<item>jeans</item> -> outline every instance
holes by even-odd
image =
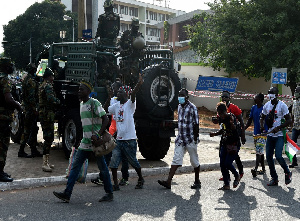
[[[131,139],[133,140],[117,140],[116,143],[116,147],[114,148],[112,152],[112,156],[111,161],[109,167],[112,168],[118,168],[119,165],[122,159],[123,154],[124,155],[128,161],[129,163],[134,169],[141,168],[141,167],[136,157],[137,147],[137,143],[135,139]]]
[[[79,149],[76,154],[75,159],[70,172],[68,179],[67,185],[65,191],[65,193],[69,196],[71,196],[72,192],[74,186],[81,168],[84,162],[93,152],[91,151],[87,151],[81,150]],[[112,185],[108,168],[105,161],[103,156],[99,157],[96,157],[97,164],[100,171],[101,175],[103,178],[104,189],[106,193],[111,193],[113,192]]]
[[[220,151],[220,165],[223,178],[224,184],[224,185],[228,186],[229,184],[229,170],[233,173],[236,178],[239,175],[234,166],[233,167],[233,162],[236,158],[238,154],[239,153],[233,154],[235,155],[229,154],[228,155],[227,150],[225,145],[222,145]],[[238,148],[239,150],[239,147]]]
[[[282,153],[284,144],[284,140],[283,136],[274,137],[270,136],[267,136],[266,149],[266,158],[269,166],[271,178],[278,181],[278,176],[275,169],[275,165],[273,157],[274,151],[275,148],[275,155],[276,159],[283,169],[286,174],[290,172],[286,163],[283,157],[282,158]]]
[[[298,130],[294,128],[292,130],[292,138],[291,138],[297,145],[297,140],[300,135],[300,130]],[[293,165],[297,164],[297,161],[296,154],[293,158],[293,162],[292,163]]]
[[[129,176],[129,171],[128,173],[129,167],[128,161],[125,155],[123,153],[122,155],[122,165],[121,169],[122,177],[123,179],[128,180]],[[110,152],[110,153],[104,156],[106,164],[109,165],[111,160],[112,154],[112,152]],[[103,179],[101,175],[101,173],[99,173],[100,180],[103,181]]]

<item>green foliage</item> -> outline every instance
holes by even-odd
[[[187,30],[191,39],[190,45],[193,50],[195,50],[200,57],[200,61],[209,64],[215,69],[224,68],[226,72],[230,73],[239,72],[249,77],[263,77],[267,80],[270,80],[272,67],[288,68],[288,85],[293,92],[297,82],[300,82],[300,76],[299,72],[300,68],[300,1],[290,0],[251,0],[247,1],[239,0],[216,0],[209,5],[213,13],[203,13],[194,17],[199,21],[194,25],[187,26]]]
[[[34,62],[35,57],[42,49],[41,45],[46,43],[61,42],[60,34],[60,30],[66,30],[66,37],[63,41],[72,41],[72,36],[73,30],[72,21],[63,21],[63,15],[66,14],[74,18],[75,16],[70,13],[65,11],[65,6],[59,2],[55,1],[46,0],[40,3],[35,3],[26,10],[24,14],[19,15],[16,19],[9,21],[8,25],[4,25],[4,42],[7,41],[4,45],[4,50],[5,56],[10,57],[15,63],[17,68],[24,69],[30,60],[30,39],[32,36],[32,61]]]

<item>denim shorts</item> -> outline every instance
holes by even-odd
[[[135,139],[131,139],[133,140],[117,140],[116,142],[116,146],[113,150],[112,152],[112,156],[111,161],[109,167],[112,168],[118,168],[119,165],[122,160],[122,154],[126,157],[130,165],[134,168],[141,168],[141,167],[136,157],[137,147],[137,143]]]

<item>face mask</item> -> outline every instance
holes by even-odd
[[[270,100],[272,100],[276,98],[276,95],[274,94],[268,94],[269,101]]]
[[[180,104],[184,104],[185,102],[185,97],[178,97],[178,100]]]

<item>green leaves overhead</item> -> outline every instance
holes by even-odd
[[[299,72],[300,68],[300,1],[290,0],[252,0],[248,1],[234,0],[215,0],[214,3],[210,3],[211,13],[203,13],[194,17],[197,22],[193,25],[187,26],[187,30],[191,39],[190,45],[200,56],[200,62],[204,62],[208,65],[216,69],[224,68],[229,73],[239,72],[249,77],[264,77],[266,81],[270,79],[272,67],[284,68],[288,68],[288,84],[293,92],[296,85],[300,80],[300,76]]]

